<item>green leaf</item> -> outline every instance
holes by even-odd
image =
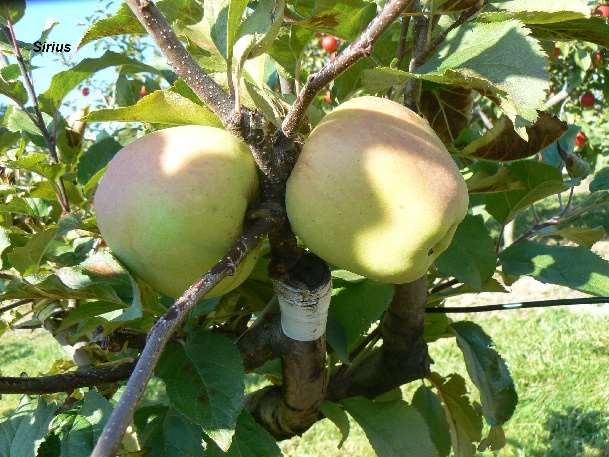
[[[173,125],[183,125],[187,124],[206,125],[217,127],[221,127],[221,123],[215,114],[205,107],[195,103],[171,90],[156,91],[140,100],[137,104],[128,107],[113,109],[103,109],[90,112],[84,119],[88,122],[113,121],[121,121],[126,122],[135,121]]]
[[[123,146],[112,137],[105,137],[91,145],[86,151],[81,154],[77,166],[77,177],[80,184],[84,185],[109,163],[114,156]]]
[[[533,36],[541,40],[558,41],[589,41],[609,48],[609,23],[600,17],[590,17],[591,8],[585,0],[546,0],[533,2],[525,0],[500,0],[492,3],[493,7],[504,11],[492,11],[479,14],[479,20],[489,22],[503,21],[512,18],[522,21],[531,29]]]
[[[83,36],[77,46],[77,51],[86,44],[99,39],[114,36],[126,34],[145,34],[146,32],[144,28],[133,14],[127,4],[123,3],[113,17],[103,18],[93,23]],[[202,15],[202,10],[198,2],[194,0],[161,0],[156,5],[170,23],[178,20],[183,24],[191,24],[200,20]]]
[[[66,167],[58,164],[49,163],[49,155],[35,152],[31,152],[26,155],[22,155],[18,160],[9,160],[4,162],[7,167],[14,169],[18,169],[33,172],[52,181],[57,179],[66,171]]]
[[[101,433],[106,422],[109,418],[112,412],[113,408],[112,404],[104,397],[95,391],[90,390],[85,394],[82,405],[79,411],[80,415],[86,418],[92,429],[93,443],[96,443]]]
[[[609,23],[603,17],[592,17],[585,19],[577,19],[563,22],[542,24],[533,24],[529,26],[534,37],[541,40],[564,41],[586,41],[597,44],[604,47],[609,47]]]
[[[244,410],[240,415],[238,419],[235,435],[228,451],[224,454],[213,441],[210,441],[205,454],[206,457],[219,457],[223,456],[234,457],[280,457],[283,455],[274,438],[261,426],[256,422],[249,412]]]
[[[576,243],[581,246],[587,247],[589,249],[597,242],[602,240],[606,237],[607,233],[603,227],[591,227],[593,228],[577,226],[569,227],[551,226],[543,229],[538,232],[538,237],[558,236]]]
[[[92,452],[94,444],[93,441],[93,435],[91,425],[85,418],[75,413],[71,413],[66,425],[62,428],[61,433],[62,437],[61,442],[61,452],[59,457],[79,457],[88,455]]]
[[[412,399],[412,406],[416,408],[426,422],[430,431],[431,438],[434,443],[440,457],[447,457],[450,451],[451,445],[451,441],[449,427],[443,407],[439,397],[429,388],[422,384],[415,393]]]
[[[45,253],[51,241],[55,239],[57,228],[53,227],[31,235],[24,246],[14,248],[12,252],[8,257],[11,265],[23,274],[30,274],[36,272]]]
[[[245,375],[241,356],[235,345],[225,337],[209,332],[199,332],[189,337],[185,346],[171,345],[165,350],[156,372],[165,382],[168,396],[173,406],[192,421],[203,426],[205,433],[212,438],[223,451],[227,451],[230,445],[238,417],[244,404],[244,383]],[[182,381],[189,378],[187,385]]]
[[[0,226],[0,269],[5,268],[3,264],[2,255],[6,249],[10,247],[11,245],[11,241],[9,237],[10,232],[4,226]]]
[[[476,446],[473,444],[481,440],[482,425],[482,418],[475,405],[468,396],[465,384],[465,380],[460,376],[456,374],[452,374],[445,378],[436,373],[432,373],[429,379],[437,390],[439,395],[442,400],[450,432],[452,447],[455,457],[476,457]]]
[[[484,223],[484,218],[480,215],[476,216],[468,215],[458,227],[450,246],[436,261],[437,268],[442,275],[455,277],[461,282],[465,283],[475,288],[481,288],[483,283],[491,277],[495,270],[497,261],[494,241]]]
[[[316,32],[325,32],[349,41],[353,41],[376,14],[376,6],[373,2],[369,2],[364,0],[307,0],[298,2],[299,13],[307,18],[299,22],[299,24]]]
[[[21,136],[18,132],[14,132],[10,131],[4,127],[0,127],[0,154],[4,154],[4,152],[12,147],[21,137]]]
[[[69,311],[62,319],[58,331],[61,331],[66,329],[73,325],[80,323],[90,318],[115,311],[124,308],[124,305],[120,304],[102,301],[88,301],[90,302],[79,303],[75,309]]]
[[[25,14],[26,4],[25,0],[3,0],[3,4],[0,7],[0,22],[4,25],[8,24],[8,20],[10,20],[12,24],[16,24],[23,16]]]
[[[463,353],[467,370],[472,380],[479,390],[483,414],[488,424],[492,426],[499,426],[506,422],[513,415],[518,399],[513,380],[505,362],[496,350],[490,337],[484,332],[482,328],[473,322],[462,321],[451,324],[457,340],[457,344]]]
[[[247,0],[230,0],[228,7],[228,11],[226,27],[227,43],[227,61],[232,61],[233,48],[237,40],[239,28],[248,2]]]
[[[297,62],[301,60],[304,49],[313,36],[314,32],[301,26],[294,24],[288,27],[284,27],[280,29],[279,34],[268,51],[269,55],[278,63],[278,71],[286,78],[294,78],[297,66]]]
[[[337,447],[341,448],[347,438],[348,438],[350,430],[350,425],[348,417],[345,411],[339,404],[328,401],[324,401],[321,406],[321,411],[324,416],[334,423],[334,424],[339,430],[341,434],[341,439]]]
[[[546,197],[563,191],[569,188],[563,181],[561,172],[558,168],[532,160],[525,160],[512,163],[508,165],[511,176],[516,177],[520,182],[523,188],[506,192],[490,194],[486,195],[486,210],[500,223],[505,224],[515,218],[519,211]]]
[[[536,0],[534,3],[529,0],[494,0],[490,2],[490,10],[495,9],[501,10],[499,12],[481,13],[480,20],[485,20],[502,21],[510,19],[517,19],[527,24],[540,24],[547,23],[562,22],[573,19],[580,19],[590,16],[590,8],[587,4],[586,0]]]
[[[589,191],[594,192],[602,190],[609,190],[609,167],[605,167],[599,171],[595,174],[593,179],[589,185]]]
[[[501,103],[501,108],[513,123],[518,134],[526,139],[525,127],[537,121],[537,110],[541,108],[546,96],[549,76],[545,68],[545,55],[539,43],[529,35],[530,31],[519,22],[513,20],[497,23],[467,23],[451,32],[435,54],[414,74],[391,68],[379,68],[364,72],[363,84],[372,91],[382,92],[395,85],[402,85],[410,78],[422,79],[444,84],[450,84],[475,89],[487,94],[493,94],[498,97]]]
[[[370,280],[354,283],[336,279],[334,283],[334,289],[329,314],[332,319],[336,319],[342,326],[345,332],[348,347],[350,350],[357,341],[369,328],[371,324],[380,318],[392,299],[394,291],[394,287],[388,284],[384,284]],[[329,341],[333,337],[329,335]]]
[[[235,58],[234,72],[236,81],[240,83],[244,65],[247,59],[258,57],[266,51],[272,44],[280,30],[283,20],[285,4],[285,0],[260,0],[254,12],[246,18],[239,28],[237,41],[235,43],[233,51]]]
[[[541,282],[560,285],[594,295],[603,296],[609,295],[609,262],[593,253],[588,248],[567,246],[550,246],[531,241],[524,241],[511,246],[501,253],[500,260],[505,273],[518,276],[526,275],[531,276]]]
[[[181,414],[173,409],[169,409],[166,413],[156,417],[147,425],[142,442],[142,446],[145,451],[146,457],[162,457],[175,456],[194,457],[204,455],[202,443],[202,432],[200,426],[194,424]]]
[[[363,429],[378,457],[437,457],[438,453],[430,436],[430,432],[423,418],[415,408],[407,405],[403,400],[377,402],[361,397],[352,397],[341,402],[350,415],[354,418]]]
[[[130,58],[124,54],[107,51],[102,56],[95,58],[86,58],[73,67],[67,70],[58,73],[53,76],[50,86],[39,98],[41,109],[45,112],[51,114],[57,109],[65,96],[82,81],[90,77],[95,73],[104,69],[115,66],[128,65],[132,71],[139,71],[155,73],[160,73],[157,69]]]
[[[18,81],[7,82],[0,78],[0,94],[4,95],[13,100],[19,104],[26,104],[28,100],[28,95],[24,86],[22,82],[17,80]]]
[[[27,397],[24,397],[21,404],[18,409],[0,424],[0,455],[8,457],[36,457],[38,449],[48,431],[48,428],[58,405],[54,403],[47,403],[43,396],[34,401],[30,401]]]

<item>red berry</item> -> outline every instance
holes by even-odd
[[[326,104],[331,104],[332,102],[331,92],[329,91],[327,91],[324,96],[323,98],[323,102]]]
[[[326,52],[331,53],[335,52],[338,46],[338,42],[337,42],[336,38],[330,35],[327,35],[322,38],[321,43],[322,48],[326,51]]]
[[[602,4],[604,5],[599,5],[596,9],[594,14],[609,18],[609,4]]]
[[[144,97],[148,94],[147,89],[145,85],[142,85],[139,92],[140,98]]]
[[[601,51],[596,51],[593,56],[594,60],[594,62],[596,65],[600,65],[602,63],[603,59],[603,55]]]
[[[589,92],[585,92],[580,98],[580,105],[585,108],[588,108],[594,106],[595,102],[595,98],[593,94]]]
[[[587,140],[587,138],[586,134],[582,131],[581,131],[577,133],[575,143],[577,147],[582,147],[586,144]]]
[[[561,49],[559,47],[555,46],[553,51],[554,55],[555,59],[556,58],[560,57],[561,53]]]
[[[88,96],[90,92],[90,89],[87,87],[83,87],[81,91],[81,94],[84,96]]]

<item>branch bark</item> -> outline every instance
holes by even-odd
[[[362,58],[370,55],[374,44],[381,35],[399,15],[402,11],[410,5],[413,0],[391,0],[371,22],[361,35],[348,47],[317,73],[310,75],[306,83],[299,93],[297,98],[284,119],[281,130],[287,138],[291,138],[295,135],[308,107],[314,99],[315,95],[325,86]]]
[[[135,408],[141,397],[165,346],[173,333],[182,323],[191,309],[197,304],[200,299],[225,277],[234,274],[236,269],[250,251],[256,247],[260,240],[268,231],[273,223],[272,219],[257,219],[235,243],[226,256],[222,259],[185,292],[171,307],[164,316],[159,319],[152,328],[147,339],[146,345],[139,358],[124,392],[104,428],[91,457],[112,457],[126,429],[129,425]]]
[[[344,370],[339,369],[330,381],[327,398],[334,401],[357,395],[373,398],[396,387],[420,378],[426,377],[429,373],[430,360],[427,349],[427,345],[423,339],[424,319],[427,294],[427,282],[425,276],[416,281],[396,286],[395,295],[381,323],[381,333],[384,341],[381,347],[373,350],[369,355]]]
[[[219,85],[200,67],[186,50],[162,14],[151,0],[125,0],[130,8],[160,48],[174,70],[212,111],[219,117],[226,127],[233,131],[238,130],[239,114],[233,111],[234,102],[220,85]]]
[[[280,302],[284,300],[282,307],[282,332],[278,346],[281,352],[283,380],[282,387],[272,386],[257,391],[248,397],[247,406],[259,423],[278,439],[286,438],[303,432],[319,419],[321,403],[325,398],[327,385],[325,323],[331,288],[331,278],[328,266],[321,259],[309,254],[300,259],[285,281],[275,283]],[[305,340],[309,331],[314,336],[321,332],[321,336],[313,340]],[[290,317],[287,307],[297,308]]]
[[[128,362],[118,365],[114,365],[105,367],[81,369],[76,371],[57,375],[34,377],[0,377],[0,394],[45,394],[61,392],[69,392],[78,388],[94,386],[110,383],[123,380],[131,374],[135,366],[135,362]]]

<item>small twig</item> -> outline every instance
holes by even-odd
[[[429,24],[428,18],[423,14],[414,18],[413,31],[413,55],[410,61],[408,71],[413,74],[418,67],[416,56],[422,53],[427,45],[427,40]],[[417,110],[420,95],[421,81],[412,78],[406,82],[404,90],[404,105],[413,110]],[[421,2],[417,0],[414,6],[415,11],[422,11]]]
[[[476,111],[482,122],[485,127],[490,130],[494,126],[492,122],[489,118],[480,107],[477,107]]]
[[[436,285],[430,290],[430,294],[433,294],[442,291],[455,285],[459,284],[459,281],[455,278]]]
[[[571,305],[596,304],[609,304],[609,297],[591,297],[587,298],[563,299],[533,301],[518,303],[510,303],[504,304],[456,307],[440,307],[426,308],[424,312],[432,314],[467,313],[508,310],[531,308],[547,307]]]
[[[5,307],[0,307],[0,315],[1,315],[5,312],[18,307],[34,302],[33,301],[32,299],[22,299],[12,303],[4,306]]]
[[[50,134],[47,128],[41,113],[36,93],[31,78],[25,65],[25,61],[19,47],[11,20],[7,19],[7,25],[4,29],[7,33],[14,51],[20,71],[24,81],[25,88],[29,97],[32,101],[35,117],[30,117],[41,133],[47,145],[52,162],[56,164],[60,163],[56,148],[56,142],[55,137]],[[70,213],[70,207],[62,177],[60,176],[54,186],[58,201],[64,213]],[[29,112],[22,106],[25,113],[29,115]]]
[[[401,24],[400,36],[397,50],[396,54],[397,62],[397,68],[400,67],[408,51],[407,46],[407,40],[408,34],[411,18],[410,16],[402,17]]]
[[[573,200],[574,192],[574,187],[571,187],[569,193],[568,199],[566,204],[564,206],[558,215],[559,218],[562,218],[570,208],[572,204]]]
[[[444,30],[423,49],[422,52],[417,54],[414,59],[414,66],[418,67],[425,63],[430,55],[443,43],[449,33],[453,30],[462,25],[470,18],[480,10],[484,4],[483,2],[482,5],[476,5],[462,12],[458,19],[451,24]]]
[[[164,54],[172,68],[213,112],[219,117],[226,126],[232,130],[237,129],[233,113],[233,101],[225,91],[198,65],[179,40],[163,15],[151,0],[127,0],[128,5]]]
[[[200,299],[225,277],[234,274],[239,265],[250,251],[258,244],[260,240],[268,231],[273,223],[273,219],[259,219],[251,225],[235,243],[226,256],[215,265],[185,292],[155,324],[150,332],[144,349],[121,397],[112,413],[101,434],[91,457],[112,457],[121,439],[131,420],[134,411],[143,393],[164,348],[174,331],[179,327],[193,307],[197,304]]]
[[[390,0],[385,6],[378,16],[374,18],[358,38],[334,59],[327,64],[318,72],[310,76],[283,121],[281,131],[289,139],[295,135],[308,107],[320,90],[359,60],[370,55],[374,44],[384,31],[388,28],[404,9],[410,5],[413,0]]]
[[[127,362],[118,365],[114,364],[110,366],[95,368],[89,368],[57,375],[34,377],[0,377],[0,394],[45,394],[61,392],[69,392],[78,388],[94,386],[118,381],[126,379],[131,373],[135,365],[135,362]]]

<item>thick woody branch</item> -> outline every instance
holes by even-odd
[[[290,437],[303,432],[319,419],[321,403],[325,397],[327,384],[325,326],[329,297],[331,293],[331,281],[329,269],[325,263],[313,255],[305,255],[291,271],[287,280],[275,283],[282,310],[282,332],[278,346],[281,352],[283,380],[282,387],[273,386],[254,392],[248,399],[248,408],[259,422],[278,439]]]
[[[136,362],[128,362],[117,365],[97,368],[88,368],[57,375],[34,377],[0,377],[0,394],[46,394],[60,392],[69,392],[78,388],[94,386],[110,383],[122,380],[128,377],[133,370]]]
[[[229,129],[234,130],[238,121],[233,114],[233,107],[234,103],[226,92],[200,67],[186,50],[162,14],[151,0],[126,0],[128,5],[164,54],[173,69],[212,111],[216,114]]]
[[[375,349],[358,363],[355,363],[345,370],[338,370],[330,381],[327,398],[333,400],[359,395],[373,398],[396,387],[428,375],[430,361],[423,335],[427,288],[426,278],[424,277],[416,281],[397,286],[394,297],[381,323],[382,347]]]
[[[334,59],[318,72],[310,76],[284,120],[282,126],[282,133],[289,138],[295,135],[308,107],[321,89],[362,58],[371,55],[374,44],[382,34],[400,14],[403,10],[409,6],[412,0],[390,0],[376,18],[372,20],[368,26],[357,39]]]
[[[147,339],[146,345],[139,358],[137,364],[117,405],[105,426],[91,457],[112,457],[120,441],[132,418],[133,412],[142,396],[146,386],[152,375],[159,358],[165,346],[174,332],[182,323],[188,314],[203,296],[224,278],[235,273],[237,268],[251,250],[255,248],[261,239],[268,231],[273,223],[272,219],[257,219],[235,243],[226,256],[222,259],[185,292],[155,324],[152,328]]]

